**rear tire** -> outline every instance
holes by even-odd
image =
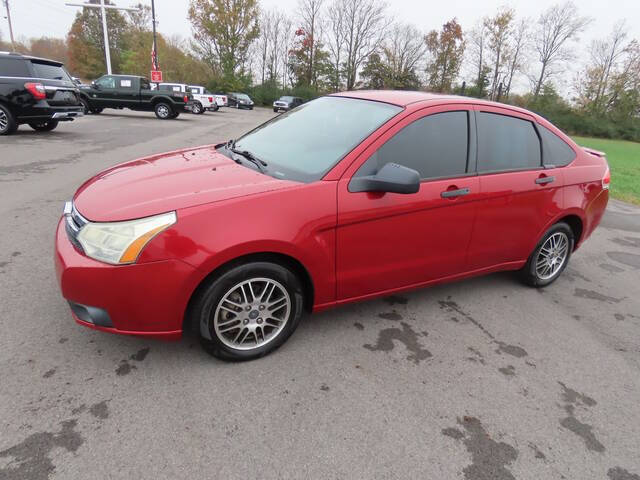
[[[45,132],[54,130],[58,125],[59,121],[57,120],[52,120],[48,121],[35,123],[29,123],[29,126],[34,130],[38,132]]]
[[[204,113],[204,109],[201,103],[196,101],[192,107],[192,113],[199,115],[203,113]]]
[[[80,101],[83,107],[83,111],[84,115],[88,115],[91,110],[88,101],[83,98],[81,98]]]
[[[174,118],[172,115],[175,113],[169,104],[162,102],[158,102],[154,107],[154,111],[157,118],[163,120]]]
[[[18,126],[13,115],[10,110],[6,107],[0,103],[0,135],[8,135],[13,133],[17,130]]]
[[[212,280],[201,291],[195,300],[191,312],[191,319],[199,330],[201,342],[205,350],[212,355],[223,360],[239,361],[255,359],[268,354],[283,344],[298,326],[303,312],[303,292],[301,282],[294,273],[280,265],[268,262],[251,262],[231,269]]]
[[[544,287],[554,282],[562,273],[569,261],[574,245],[574,237],[573,232],[569,226],[563,222],[558,222],[547,230],[529,258],[526,264],[520,271],[520,276],[525,283],[531,286],[538,288]]]

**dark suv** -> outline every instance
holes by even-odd
[[[69,74],[60,62],[12,53],[0,52],[0,135],[6,135],[15,132],[20,124],[29,124],[35,131],[49,131],[55,129],[60,121],[71,121],[83,115],[83,109],[78,96],[78,91]]]

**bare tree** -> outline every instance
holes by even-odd
[[[385,16],[386,4],[379,0],[337,0],[336,6],[341,9],[343,15],[342,32],[345,56],[344,62],[344,70],[347,90],[353,89],[355,85],[358,71],[365,60],[379,48],[391,20]]]
[[[503,7],[495,16],[485,18],[483,21],[487,38],[488,51],[493,64],[492,69],[493,71],[490,92],[490,98],[495,99],[500,95],[499,84],[502,84],[503,67],[505,66],[507,45],[512,33],[512,24],[515,14],[514,9]]]
[[[329,7],[327,13],[329,34],[327,43],[332,69],[331,82],[333,90],[338,91],[342,85],[343,68],[345,44],[346,40],[345,33],[345,17],[342,9],[340,0],[335,0]]]
[[[589,64],[577,76],[576,81],[577,101],[583,108],[587,108],[594,112],[603,113],[608,106],[609,102],[611,81],[612,77],[616,77],[619,72],[619,64],[623,56],[630,51],[631,44],[624,44],[628,34],[624,21],[619,21],[608,38],[595,40],[591,42],[589,50],[590,54]]]
[[[473,69],[476,85],[481,91],[484,87],[486,67],[487,35],[484,23],[482,21],[477,23],[473,30],[469,33],[467,43],[469,47],[467,50],[467,64],[474,68]]]
[[[540,64],[540,71],[534,84],[534,96],[537,97],[546,81],[556,73],[553,67],[560,62],[570,60],[573,56],[567,46],[567,42],[576,38],[585,28],[591,22],[591,18],[579,16],[577,6],[572,2],[567,2],[563,4],[557,4],[544,11],[539,17],[534,35],[534,47],[537,53]]]
[[[531,20],[527,18],[523,18],[517,25],[513,31],[508,54],[508,68],[506,76],[506,84],[504,94],[506,97],[510,94],[513,81],[515,74],[523,69],[523,65],[529,49],[529,27]]]
[[[308,36],[309,41],[306,47],[308,50],[308,58],[307,73],[309,81],[313,85],[317,76],[315,69],[317,44],[321,42],[322,37],[321,28],[321,13],[324,0],[299,0],[298,7],[298,14],[302,22],[302,28]]]
[[[259,20],[260,28],[260,33],[257,39],[256,45],[260,71],[261,84],[265,84],[265,78],[268,60],[267,59],[270,48],[270,44],[272,40],[272,20],[273,16],[271,11],[261,11]]]

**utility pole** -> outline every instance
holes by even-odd
[[[102,25],[104,41],[105,55],[107,70],[107,74],[112,74],[111,66],[110,51],[107,26],[106,13],[106,9],[130,11],[138,12],[140,10],[136,8],[118,7],[114,5],[109,5],[105,4],[105,0],[100,0],[100,4],[86,3],[79,4],[75,3],[66,3],[67,6],[95,8],[101,8]],[[9,0],[5,0],[6,3]]]
[[[159,59],[157,51],[156,27],[155,8],[155,4],[154,0],[151,0],[152,14],[153,41],[154,61],[154,65],[152,65],[152,70],[159,70]]]
[[[15,44],[12,26],[11,18],[10,13],[9,0],[4,0],[5,8],[6,6],[7,17],[10,34],[11,41],[12,45],[12,50],[15,50]]]

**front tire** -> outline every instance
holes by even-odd
[[[296,275],[288,269],[278,264],[267,262],[252,262],[231,269],[209,283],[201,292],[194,303],[191,319],[197,324],[204,349],[213,356],[225,360],[239,361],[259,358],[273,351],[283,344],[298,326],[302,315],[303,305],[303,291],[300,281]]]
[[[54,130],[58,125],[59,121],[57,120],[52,120],[48,121],[35,123],[29,123],[29,126],[34,130],[38,132],[45,132]]]
[[[84,115],[88,115],[90,113],[91,109],[89,104],[88,101],[83,98],[81,98],[80,101],[83,107],[83,111]]]
[[[196,102],[192,107],[192,113],[199,115],[203,113],[204,111],[204,109],[201,103],[200,102]]]
[[[528,285],[539,288],[544,287],[554,282],[561,274],[568,264],[575,240],[573,232],[569,226],[563,222],[559,222],[547,230],[529,258],[526,264],[520,272],[523,280]]]
[[[163,120],[174,118],[172,115],[174,114],[173,110],[170,105],[164,102],[158,102],[154,107],[154,111],[157,118]]]
[[[10,110],[6,107],[0,103],[0,135],[8,135],[13,133],[17,130],[18,126],[13,115]]]

